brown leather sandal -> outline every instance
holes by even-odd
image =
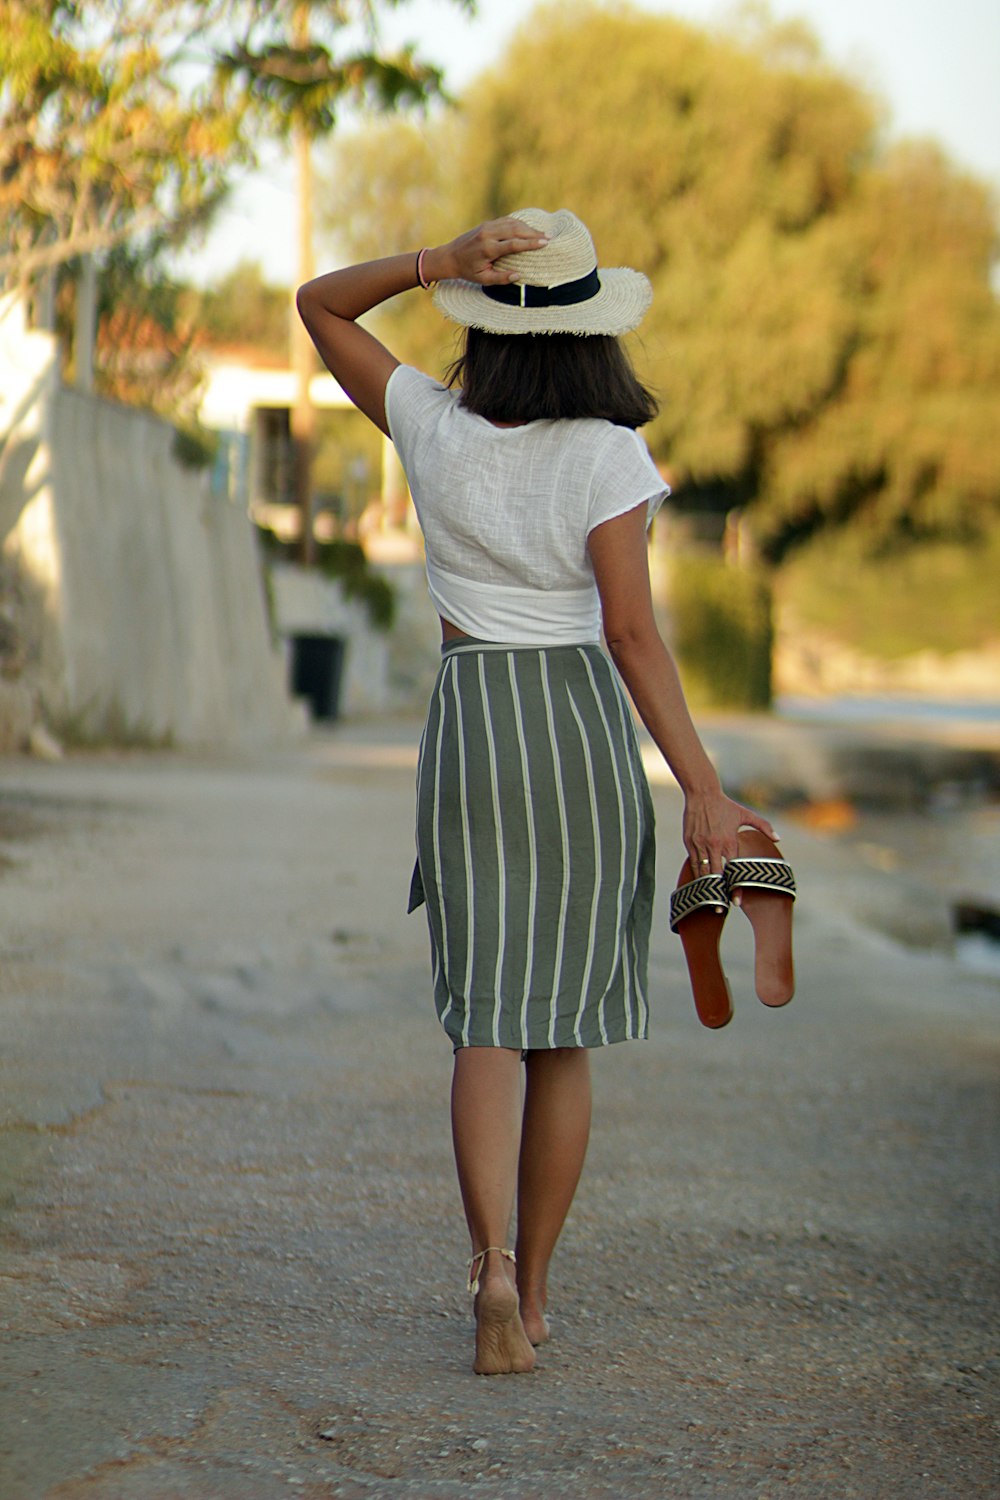
[[[690,861],[686,860],[681,868],[670,902],[670,926],[681,938],[689,973],[696,1011],[702,1024],[713,1029],[724,1027],[732,1019],[733,1009],[729,985],[723,970],[719,950],[719,941],[729,908],[729,897],[724,876],[710,874],[694,877]]]
[[[738,834],[738,856],[727,862],[723,877],[729,900],[740,906],[753,927],[755,943],[755,986],[758,997],[764,1004],[773,1007],[783,1006],[793,998],[795,985],[792,945],[792,908],[796,894],[796,882],[791,866],[784,860],[775,842],[757,829],[744,828]]]

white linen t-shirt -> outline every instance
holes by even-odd
[[[647,501],[647,525],[669,492],[642,439],[633,431],[601,419],[543,420],[503,429],[460,406],[457,395],[412,367],[400,365],[391,373],[385,396],[387,425],[408,480],[423,535],[429,592],[438,612],[465,633],[483,640],[516,644],[556,645],[597,641],[600,635],[600,604],[586,540],[595,527]]]

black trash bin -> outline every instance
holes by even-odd
[[[291,641],[291,683],[293,695],[308,699],[312,716],[315,720],[328,721],[337,720],[346,643],[342,637],[326,635],[294,635]]]

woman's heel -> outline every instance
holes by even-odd
[[[469,1263],[468,1290],[475,1296],[476,1338],[475,1373],[482,1375],[530,1372],[535,1366],[535,1352],[524,1330],[519,1311],[519,1299],[516,1287],[506,1276],[493,1276],[487,1282],[483,1276],[487,1257],[493,1249],[512,1263],[516,1263],[514,1253],[507,1248],[489,1247],[473,1256]]]

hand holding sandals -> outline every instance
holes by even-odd
[[[794,995],[794,967],[792,953],[792,904],[797,890],[791,866],[782,858],[767,820],[740,808],[743,824],[737,831],[735,852],[726,858],[722,870],[713,869],[711,853],[700,854],[696,866],[689,857],[682,866],[670,905],[670,926],[682,939],[697,1013],[703,1024],[717,1030],[732,1020],[733,1011],[730,987],[722,967],[719,942],[730,904],[739,904],[753,927],[755,943],[755,988],[760,1001],[771,1008],[786,1005]]]
[[[757,829],[773,842],[777,842],[776,832],[767,818],[730,798],[717,786],[705,792],[688,791],[685,796],[682,837],[692,869],[699,874],[722,874],[726,861],[737,857],[739,831],[743,828]]]

